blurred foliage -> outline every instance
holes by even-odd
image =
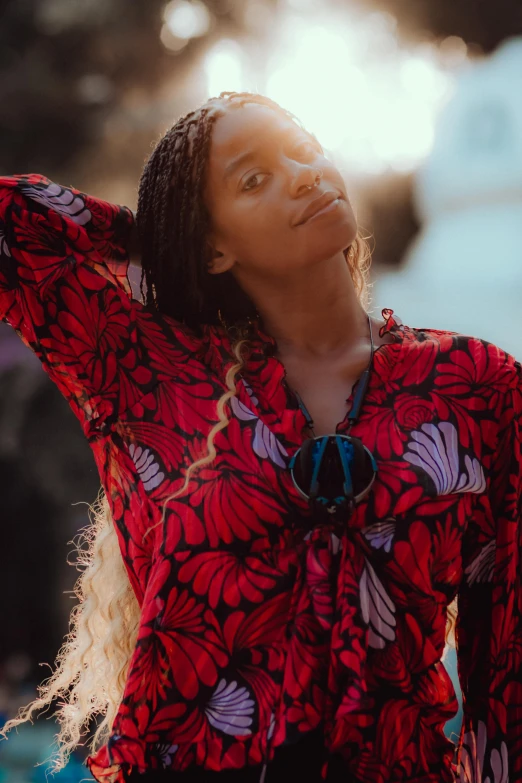
[[[128,90],[152,90],[163,80],[167,68],[172,71],[172,57],[158,41],[164,0],[145,0],[129,3],[124,0],[0,0],[0,100],[2,107],[0,118],[0,167],[7,172],[43,171],[64,176],[75,157],[86,146],[95,147],[103,132],[103,123],[122,103]],[[213,2],[216,13],[227,16],[228,2]],[[190,43],[181,56],[185,59],[199,42]]]

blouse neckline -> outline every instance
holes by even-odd
[[[273,357],[277,352],[277,342],[275,338],[262,329],[259,319],[253,319],[254,329],[249,341],[251,346],[249,356],[244,363],[249,364],[251,360],[255,361],[262,357]],[[203,329],[203,350],[206,351],[211,343],[219,345],[222,349],[221,361],[233,361],[232,346],[232,341],[225,329],[217,325],[204,324]],[[394,337],[394,342],[401,342],[404,336],[404,325],[399,316],[390,308],[383,308],[381,314],[385,322],[379,330],[380,338],[389,333]],[[386,343],[375,349],[376,353],[387,345]]]
[[[256,327],[250,341],[250,352],[246,354],[242,368],[236,377],[236,397],[241,405],[252,412],[268,429],[264,432],[271,432],[271,437],[278,438],[289,456],[303,443],[306,420],[296,397],[286,383],[286,370],[281,360],[275,355],[278,342],[255,322]],[[375,389],[390,380],[397,364],[400,344],[414,337],[390,307],[381,310],[384,323],[378,331],[381,338],[388,333],[394,337],[393,342],[380,345],[375,351],[366,397],[370,397]],[[203,329],[203,339],[196,349],[203,363],[210,368],[223,380],[231,366],[236,364],[230,337],[221,326],[205,325]],[[348,424],[347,415],[337,430],[341,435]],[[347,403],[352,403],[358,381],[354,385]],[[352,434],[356,434],[357,427],[366,426],[357,421],[352,428]]]

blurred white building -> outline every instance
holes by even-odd
[[[392,307],[409,326],[446,329],[476,336],[490,341],[522,360],[522,37],[507,42],[492,56],[470,67],[461,75],[454,95],[440,116],[432,153],[417,173],[415,187],[415,205],[423,225],[421,231],[408,251],[401,271],[378,276],[373,291],[375,308]]]

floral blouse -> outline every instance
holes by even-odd
[[[169,502],[164,524],[160,524],[163,500],[182,487],[188,466],[207,452],[207,435],[219,419],[215,404],[227,389],[224,375],[235,361],[224,329],[207,324],[200,338],[186,326],[133,298],[127,275],[132,212],[32,174],[0,178],[0,315],[35,353],[72,408],[91,447],[110,506],[124,562],[141,611],[139,634],[110,740],[85,762],[97,782],[123,783],[131,770],[200,768],[222,770],[270,762],[278,745],[293,743],[318,726],[324,726],[326,748],[343,754],[351,780],[369,783],[514,783],[522,780],[522,718],[521,457],[522,365],[496,345],[475,337],[442,330],[407,327],[391,309],[381,310],[386,323],[379,331],[394,340],[377,348],[363,408],[352,430],[374,454],[379,470],[372,491],[340,530],[317,524],[289,475],[288,462],[304,440],[305,417],[285,380],[285,366],[274,356],[275,340],[259,328],[227,412],[230,423],[215,436],[215,461],[195,471],[185,492]],[[444,725],[459,709],[454,689],[443,662],[447,605],[458,595],[458,672],[463,695],[464,722],[456,745],[444,735]],[[336,430],[346,432],[347,417]]]

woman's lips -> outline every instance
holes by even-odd
[[[327,214],[337,210],[343,199],[340,196],[335,199],[322,208],[307,219],[297,225],[304,225],[309,223],[315,219],[319,217]]]

